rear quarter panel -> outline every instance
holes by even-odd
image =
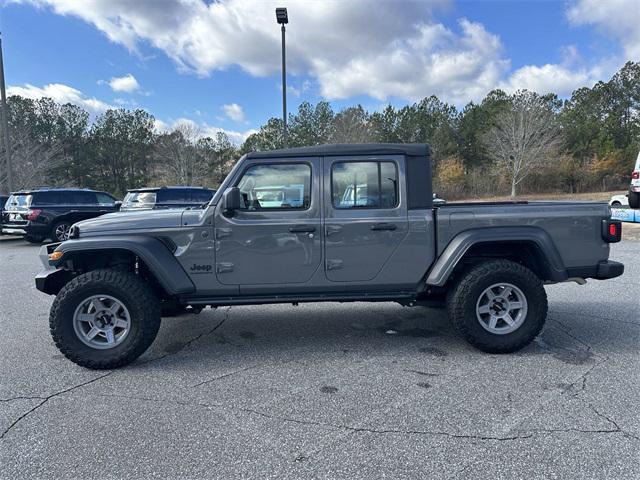
[[[438,209],[437,229],[438,228],[437,242],[438,256],[459,232],[474,228],[486,228],[506,226],[530,226],[542,229],[551,236],[566,268],[592,266],[609,257],[609,244],[603,240],[601,232],[602,220],[610,218],[610,208],[606,203],[586,202],[532,202],[525,204],[493,204],[475,205],[471,202],[466,204],[445,205]]]

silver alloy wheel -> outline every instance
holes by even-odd
[[[128,310],[122,302],[109,295],[94,295],[83,300],[75,310],[73,321],[74,330],[79,339],[91,348],[100,349],[108,349],[113,348],[122,343],[130,331],[131,319]]]
[[[54,234],[57,240],[61,241],[65,241],[68,240],[70,228],[72,227],[68,224],[66,223],[62,223],[58,225],[57,224]]]
[[[507,283],[499,283],[491,286],[484,290],[478,299],[476,306],[476,316],[483,328],[493,334],[504,335],[512,332],[518,329],[523,323],[527,314],[527,301],[523,292],[517,286]]]

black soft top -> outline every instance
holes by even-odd
[[[328,144],[315,146],[284,149],[260,152],[252,152],[247,154],[246,158],[274,158],[293,157],[316,156],[344,156],[367,155],[389,155],[394,154],[412,157],[425,157],[430,156],[430,149],[427,144],[371,143],[365,144]]]

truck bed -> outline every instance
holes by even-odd
[[[463,231],[478,228],[514,226],[534,226],[544,231],[552,238],[566,268],[577,268],[593,264],[594,260],[603,261],[607,259],[609,254],[609,244],[602,238],[602,221],[610,217],[610,209],[608,203],[598,202],[535,201],[524,202],[489,202],[447,203],[436,208],[436,217],[437,233],[436,237],[437,255],[440,255],[455,235]]]

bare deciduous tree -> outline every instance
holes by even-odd
[[[548,99],[531,92],[524,91],[515,93],[511,100],[511,106],[497,116],[493,126],[484,137],[484,143],[489,157],[502,169],[509,175],[511,186],[511,196],[515,197],[517,193],[517,187],[531,172],[547,163],[558,151],[561,144],[561,130],[557,122],[556,116]]]
[[[206,179],[208,171],[207,159],[198,151],[196,145],[203,132],[194,124],[188,123],[181,123],[171,132],[160,136],[157,140],[155,150],[155,156],[161,176],[165,182],[178,185],[199,185]]]
[[[58,142],[44,144],[33,137],[26,126],[19,126],[12,131],[11,148],[11,154],[13,169],[13,190],[42,186],[49,183],[48,174],[52,169],[61,165],[64,160],[62,145]],[[0,177],[0,184],[6,184],[6,168],[3,168]],[[5,165],[4,151],[0,164]]]

